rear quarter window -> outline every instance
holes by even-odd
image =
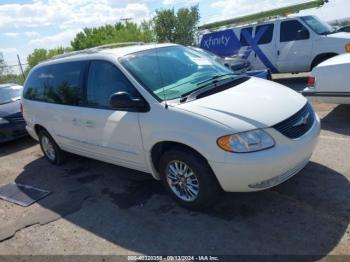
[[[75,62],[56,64],[51,66],[50,70],[51,80],[50,85],[47,86],[46,97],[48,102],[69,105],[81,105],[83,100],[83,89],[84,75],[87,64],[87,62],[79,61],[80,62]]]
[[[83,85],[84,81],[83,77],[88,62],[82,61],[77,62],[61,63],[41,67],[32,72],[26,82],[23,96],[27,99],[67,105],[81,105],[83,98]]]
[[[50,85],[50,79],[51,77],[49,73],[49,67],[45,66],[34,70],[29,76],[29,77],[26,82],[23,93],[23,97],[26,99],[33,100],[44,101],[46,100],[45,95],[45,90],[48,85]]]

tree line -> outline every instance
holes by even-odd
[[[187,8],[181,8],[176,11],[172,9],[157,10],[153,19],[149,20],[145,20],[138,24],[131,22],[124,23],[118,22],[114,24],[109,24],[97,27],[85,28],[75,36],[71,42],[69,47],[59,47],[52,49],[39,48],[34,50],[27,58],[28,65],[25,71],[26,76],[34,66],[43,61],[51,59],[53,56],[65,53],[94,47],[106,44],[128,42],[143,42],[147,43],[154,42],[162,43],[167,42],[176,43],[184,45],[194,45],[197,41],[197,27],[200,17],[198,5]],[[13,82],[24,83],[23,77],[1,69],[6,68],[6,64],[0,52],[0,83],[8,82],[10,78],[15,78]]]

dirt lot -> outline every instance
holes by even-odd
[[[350,106],[343,106],[316,104],[315,108],[322,119],[322,130],[319,143],[311,161],[306,168],[292,179],[273,189],[256,193],[226,193],[216,207],[204,213],[192,212],[179,207],[165,194],[160,184],[144,174],[134,171],[73,155],[63,166],[57,167],[50,164],[44,159],[38,145],[29,138],[0,145],[0,185],[13,181],[53,191],[48,197],[29,207],[25,208],[0,200],[0,254],[178,254],[208,254],[213,255],[236,254],[303,254],[314,255],[320,258],[328,254],[350,254],[350,182]],[[301,79],[294,79],[294,84]]]

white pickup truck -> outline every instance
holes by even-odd
[[[302,94],[310,99],[308,100],[327,103],[350,104],[350,54],[344,54],[332,58],[327,60],[320,64],[312,70],[312,75],[308,79],[308,87],[303,90]]]
[[[212,52],[222,57],[233,56],[237,56],[248,60],[251,64],[253,70],[259,70],[268,68],[272,73],[289,73],[310,72],[315,66],[330,58],[345,53],[350,53],[350,33],[342,32],[338,32],[328,24],[314,16],[288,16],[288,17],[273,19],[257,23],[228,28],[213,32],[209,31],[202,36],[200,44],[201,48]]]

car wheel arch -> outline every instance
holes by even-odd
[[[44,130],[49,133],[47,129],[41,125],[39,124],[35,124],[34,127],[35,132],[38,137],[39,137],[40,131],[43,130]]]
[[[150,151],[150,160],[152,168],[155,173],[155,174],[152,175],[156,177],[154,178],[160,179],[159,168],[159,162],[161,157],[163,153],[171,149],[176,149],[189,151],[193,152],[202,158],[207,162],[209,161],[197,150],[192,147],[180,142],[174,141],[160,141],[153,145]]]

